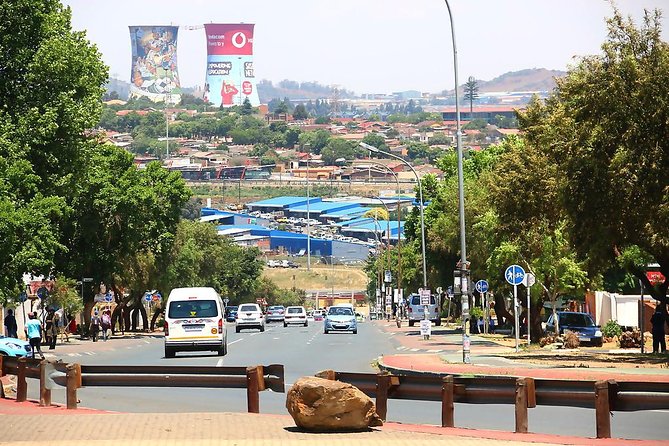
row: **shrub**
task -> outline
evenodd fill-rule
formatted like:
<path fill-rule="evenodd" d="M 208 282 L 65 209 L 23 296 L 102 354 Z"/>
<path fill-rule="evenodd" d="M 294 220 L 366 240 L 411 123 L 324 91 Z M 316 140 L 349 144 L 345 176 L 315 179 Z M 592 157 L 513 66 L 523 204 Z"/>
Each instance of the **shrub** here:
<path fill-rule="evenodd" d="M 569 331 L 565 331 L 564 336 L 564 348 L 571 349 L 578 348 L 580 345 L 580 341 L 577 334 L 573 332 Z"/>
<path fill-rule="evenodd" d="M 603 326 L 602 331 L 603 335 L 608 338 L 612 338 L 616 336 L 620 337 L 622 333 L 622 329 L 620 325 L 614 320 L 610 320 Z"/>

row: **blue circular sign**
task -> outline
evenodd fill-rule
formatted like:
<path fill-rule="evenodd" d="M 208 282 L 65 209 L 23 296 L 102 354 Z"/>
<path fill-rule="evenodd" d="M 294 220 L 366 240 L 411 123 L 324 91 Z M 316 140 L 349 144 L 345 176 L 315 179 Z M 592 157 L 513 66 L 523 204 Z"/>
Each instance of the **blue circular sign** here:
<path fill-rule="evenodd" d="M 144 296 L 145 301 L 150 302 L 152 299 L 152 295 L 150 293 L 146 293 Z"/>
<path fill-rule="evenodd" d="M 508 283 L 515 286 L 522 284 L 525 276 L 525 270 L 520 266 L 515 264 L 508 267 L 505 272 L 505 278 Z"/>
<path fill-rule="evenodd" d="M 489 290 L 489 285 L 487 281 L 485 280 L 480 280 L 476 282 L 475 287 L 476 291 L 480 293 L 485 293 Z"/>
<path fill-rule="evenodd" d="M 18 297 L 19 301 L 23 303 L 24 302 L 27 300 L 27 293 L 25 292 L 21 292 Z"/>
<path fill-rule="evenodd" d="M 112 302 L 112 298 L 113 300 L 111 293 L 106 293 L 104 298 L 106 302 Z"/>

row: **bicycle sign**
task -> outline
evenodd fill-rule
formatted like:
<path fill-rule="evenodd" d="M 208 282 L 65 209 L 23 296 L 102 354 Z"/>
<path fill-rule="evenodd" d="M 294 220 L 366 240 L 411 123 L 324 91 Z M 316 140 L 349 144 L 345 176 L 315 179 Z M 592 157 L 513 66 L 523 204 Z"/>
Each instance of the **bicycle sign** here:
<path fill-rule="evenodd" d="M 480 280 L 476 282 L 475 287 L 476 291 L 482 294 L 487 292 L 489 288 L 489 283 L 485 280 Z"/>

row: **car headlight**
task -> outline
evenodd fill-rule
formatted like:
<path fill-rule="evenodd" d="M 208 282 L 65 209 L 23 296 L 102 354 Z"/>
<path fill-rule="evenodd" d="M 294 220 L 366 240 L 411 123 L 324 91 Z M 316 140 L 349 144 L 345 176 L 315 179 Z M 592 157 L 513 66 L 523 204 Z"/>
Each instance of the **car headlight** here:
<path fill-rule="evenodd" d="M 597 337 L 602 337 L 602 332 L 600 330 L 596 330 L 594 336 Z"/>

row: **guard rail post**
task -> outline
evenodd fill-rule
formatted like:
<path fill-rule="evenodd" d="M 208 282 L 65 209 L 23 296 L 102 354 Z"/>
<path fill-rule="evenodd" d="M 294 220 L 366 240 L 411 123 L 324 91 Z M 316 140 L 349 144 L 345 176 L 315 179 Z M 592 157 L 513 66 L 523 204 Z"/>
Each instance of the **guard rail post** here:
<path fill-rule="evenodd" d="M 594 386 L 595 394 L 596 427 L 596 434 L 597 438 L 611 438 L 610 410 L 609 397 L 609 381 L 596 381 Z"/>
<path fill-rule="evenodd" d="M 517 378 L 515 385 L 515 433 L 528 433 L 528 395 L 526 378 Z"/>
<path fill-rule="evenodd" d="M 452 374 L 442 378 L 442 415 L 441 417 L 442 421 L 442 427 L 454 427 L 454 382 Z"/>
<path fill-rule="evenodd" d="M 391 375 L 387 373 L 377 373 L 376 411 L 380 418 L 384 421 L 386 421 L 387 413 L 387 407 L 388 395 L 391 383 Z"/>
<path fill-rule="evenodd" d="M 66 401 L 67 409 L 77 409 L 78 405 L 77 393 L 77 389 L 81 386 L 81 368 L 80 364 L 76 363 L 71 363 L 66 366 Z"/>
<path fill-rule="evenodd" d="M 25 402 L 27 399 L 27 392 L 26 369 L 26 365 L 27 359 L 24 357 L 20 357 L 17 362 L 17 381 L 16 402 Z"/>
<path fill-rule="evenodd" d="M 39 383 L 40 393 L 40 401 L 39 405 L 42 407 L 47 407 L 51 405 L 51 390 L 47 388 L 47 377 L 49 361 L 45 360 L 42 360 L 39 365 L 40 377 Z"/>
<path fill-rule="evenodd" d="M 248 413 L 259 413 L 259 393 L 260 389 L 259 376 L 259 367 L 255 366 L 246 368 L 247 394 L 247 409 Z"/>

